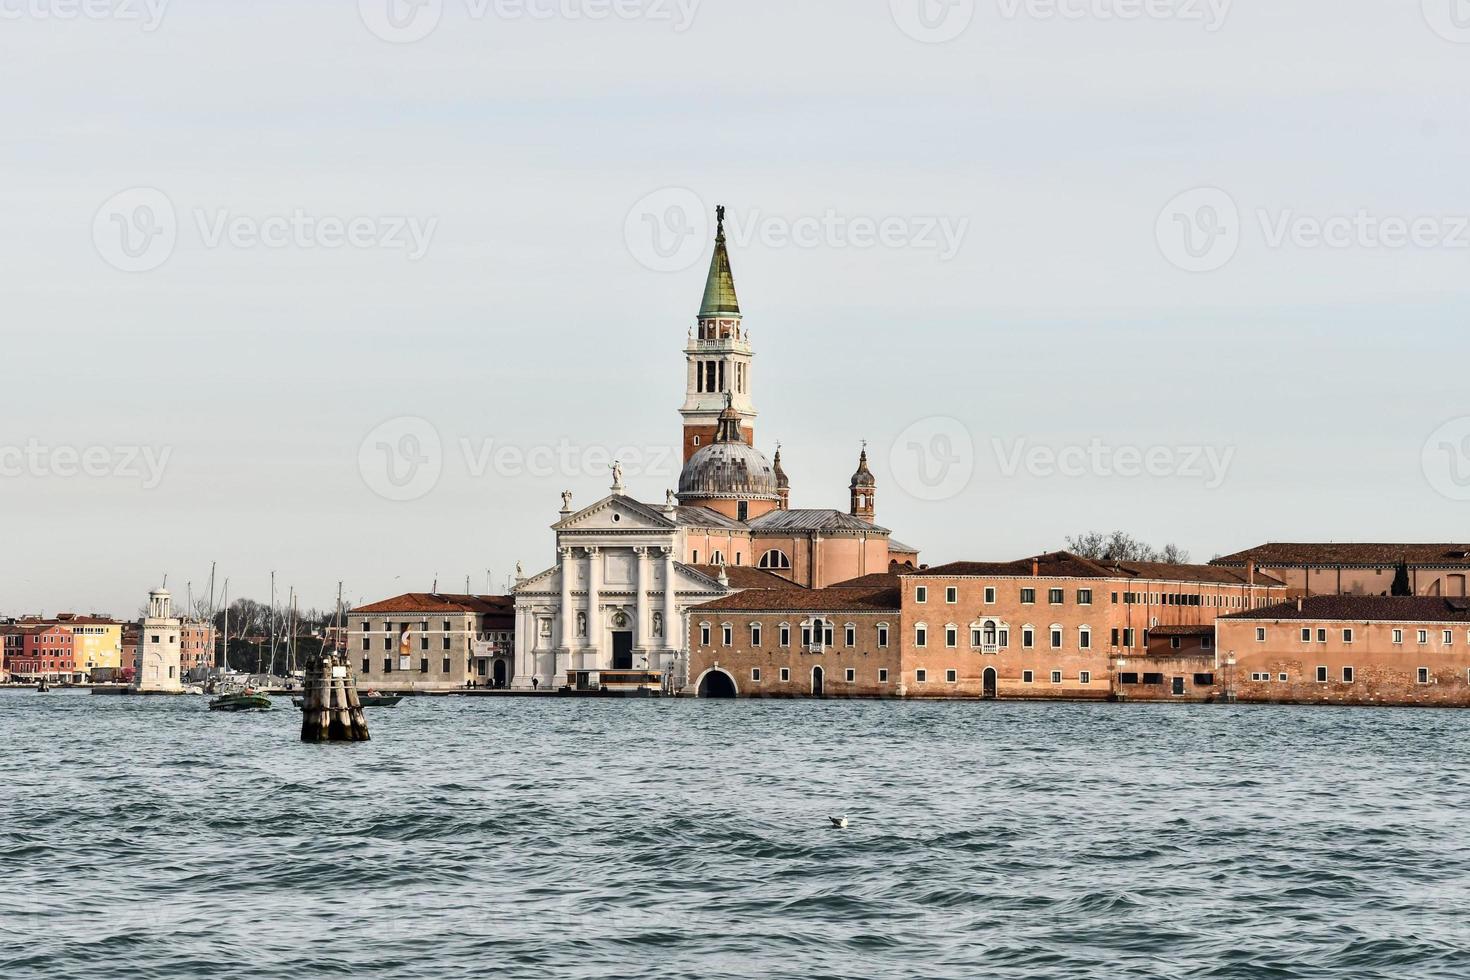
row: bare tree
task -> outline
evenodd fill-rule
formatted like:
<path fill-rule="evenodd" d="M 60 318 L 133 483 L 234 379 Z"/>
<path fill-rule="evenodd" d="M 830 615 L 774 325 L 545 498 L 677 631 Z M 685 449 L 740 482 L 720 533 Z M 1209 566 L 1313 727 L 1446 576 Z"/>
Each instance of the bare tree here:
<path fill-rule="evenodd" d="M 1110 533 L 1088 532 L 1077 535 L 1070 535 L 1066 538 L 1068 550 L 1080 556 L 1095 559 L 1117 561 L 1158 562 L 1176 564 L 1187 564 L 1190 559 L 1189 551 L 1171 542 L 1158 549 L 1122 531 L 1114 531 Z"/>

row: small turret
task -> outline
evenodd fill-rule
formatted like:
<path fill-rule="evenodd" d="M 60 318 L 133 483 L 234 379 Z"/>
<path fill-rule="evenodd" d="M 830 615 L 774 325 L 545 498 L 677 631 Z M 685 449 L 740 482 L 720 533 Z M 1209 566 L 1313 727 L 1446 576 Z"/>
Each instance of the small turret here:
<path fill-rule="evenodd" d="M 869 468 L 865 440 L 861 453 L 858 468 L 850 481 L 850 514 L 871 524 L 875 522 L 875 507 L 876 481 Z"/>
<path fill-rule="evenodd" d="M 789 480 L 782 466 L 781 455 L 781 447 L 778 443 L 773 462 L 774 471 L 776 478 L 779 501 L 778 509 L 785 511 L 790 509 L 790 489 Z"/>

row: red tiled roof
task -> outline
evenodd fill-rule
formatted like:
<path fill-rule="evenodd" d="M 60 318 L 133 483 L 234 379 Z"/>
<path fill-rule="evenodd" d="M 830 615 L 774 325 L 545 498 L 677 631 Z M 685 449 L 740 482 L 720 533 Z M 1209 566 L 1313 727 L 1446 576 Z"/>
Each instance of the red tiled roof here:
<path fill-rule="evenodd" d="M 484 596 L 444 594 L 410 593 L 353 609 L 352 613 L 426 613 L 467 612 L 479 614 L 510 613 L 514 607 L 514 598 L 509 596 Z"/>
<path fill-rule="evenodd" d="M 1413 622 L 1470 622 L 1470 598 L 1332 595 L 1308 597 L 1288 603 L 1233 614 L 1221 618 L 1228 620 L 1281 620 Z"/>
<path fill-rule="evenodd" d="M 863 588 L 867 589 L 898 588 L 902 585 L 898 571 L 891 571 L 884 573 L 874 573 L 834 584 L 830 588 Z"/>
<path fill-rule="evenodd" d="M 1405 560 L 1411 565 L 1448 566 L 1470 566 L 1470 544 L 1436 543 L 1270 543 L 1215 559 L 1213 565 L 1241 565 L 1254 560 L 1257 564 L 1294 566 L 1319 565 L 1395 566 Z"/>
<path fill-rule="evenodd" d="M 834 588 L 806 589 L 800 588 L 756 590 L 743 591 L 693 608 L 697 610 L 723 611 L 820 612 L 843 611 L 880 611 L 898 613 L 900 606 L 899 589 Z"/>
<path fill-rule="evenodd" d="M 689 565 L 685 566 L 717 580 L 722 568 L 725 572 L 731 586 L 737 589 L 790 589 L 797 586 L 791 581 L 769 571 L 748 566 Z"/>
<path fill-rule="evenodd" d="M 1151 637 L 1201 637 L 1214 636 L 1214 625 L 1167 625 L 1150 628 L 1148 632 Z"/>
<path fill-rule="evenodd" d="M 905 574 L 915 577 L 939 577 L 958 576 L 1031 577 L 1034 561 L 1038 577 L 1057 578 L 1101 578 L 1188 582 L 1212 584 L 1247 585 L 1247 573 L 1243 570 L 1212 565 L 1203 565 L 1121 561 L 1085 558 L 1066 552 L 1054 552 L 1029 558 L 1006 562 L 958 562 Z M 1280 581 L 1257 570 L 1255 584 L 1262 587 L 1283 586 Z"/>

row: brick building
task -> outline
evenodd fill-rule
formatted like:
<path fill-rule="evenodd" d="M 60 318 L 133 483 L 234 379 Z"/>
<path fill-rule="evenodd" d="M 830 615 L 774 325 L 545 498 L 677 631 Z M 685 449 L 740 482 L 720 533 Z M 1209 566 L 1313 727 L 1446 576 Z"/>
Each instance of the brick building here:
<path fill-rule="evenodd" d="M 77 670 L 73 634 L 69 628 L 55 624 L 21 625 L 11 626 L 6 636 L 6 668 L 15 680 L 45 680 L 66 683 L 86 681 L 85 674 Z"/>
<path fill-rule="evenodd" d="M 1440 597 L 1312 596 L 1289 603 L 1222 618 L 1216 625 L 1216 645 L 1232 695 L 1239 701 L 1368 705 L 1429 705 L 1470 706 L 1470 600 Z"/>
<path fill-rule="evenodd" d="M 347 618 L 347 650 L 358 671 L 358 685 L 398 691 L 459 689 L 469 686 L 506 687 L 511 677 L 514 642 L 514 602 L 513 597 L 410 593 L 349 611 Z"/>
<path fill-rule="evenodd" d="M 901 671 L 899 638 L 900 604 L 896 576 L 890 585 L 875 587 L 804 589 L 787 585 L 782 588 L 750 588 L 689 610 L 692 690 L 700 697 L 883 697 L 898 694 Z"/>
<path fill-rule="evenodd" d="M 1213 560 L 1212 565 L 1242 569 L 1252 566 L 1284 582 L 1294 595 L 1389 595 L 1399 565 L 1406 563 L 1411 587 L 1417 596 L 1467 596 L 1467 578 L 1470 574 L 1470 544 L 1342 543 L 1270 543 Z"/>

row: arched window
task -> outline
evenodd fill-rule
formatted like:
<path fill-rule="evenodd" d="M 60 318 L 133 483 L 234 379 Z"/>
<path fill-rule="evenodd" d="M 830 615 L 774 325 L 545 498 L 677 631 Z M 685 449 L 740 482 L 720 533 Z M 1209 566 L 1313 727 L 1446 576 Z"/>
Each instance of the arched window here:
<path fill-rule="evenodd" d="M 775 569 L 788 570 L 792 568 L 790 558 L 782 551 L 773 549 L 768 551 L 761 556 L 758 567 L 762 569 Z"/>
<path fill-rule="evenodd" d="M 716 550 L 711 554 L 711 564 L 717 566 L 726 564 L 725 563 L 723 552 Z"/>

